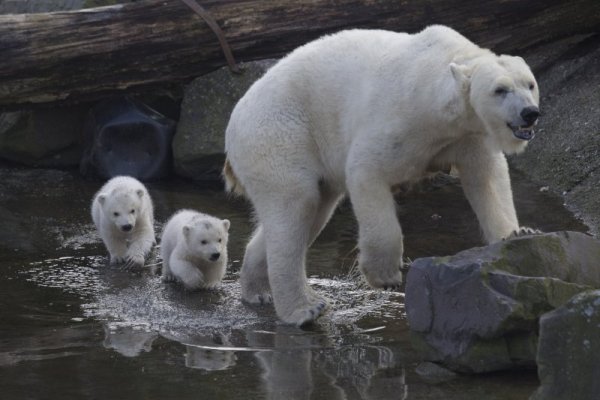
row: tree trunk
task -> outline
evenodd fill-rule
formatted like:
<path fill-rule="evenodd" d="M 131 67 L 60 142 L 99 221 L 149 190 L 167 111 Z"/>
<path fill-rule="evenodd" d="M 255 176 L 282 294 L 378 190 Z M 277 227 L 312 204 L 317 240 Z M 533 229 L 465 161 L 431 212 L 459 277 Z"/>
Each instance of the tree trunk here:
<path fill-rule="evenodd" d="M 226 64 L 216 37 L 204 21 L 194 14 L 179 0 L 141 1 L 129 4 L 76 11 L 35 14 L 0 15 L 0 107 L 59 101 L 75 101 L 93 98 L 116 91 L 145 88 L 158 84 L 188 80 Z M 281 56 L 296 47 L 323 34 L 353 27 L 415 32 L 430 24 L 437 23 L 453 27 L 478 44 L 499 52 L 522 53 L 528 46 L 575 34 L 600 32 L 600 0 L 463 0 L 336 0 L 209 0 L 200 2 L 214 17 L 222 28 L 238 62 Z"/>

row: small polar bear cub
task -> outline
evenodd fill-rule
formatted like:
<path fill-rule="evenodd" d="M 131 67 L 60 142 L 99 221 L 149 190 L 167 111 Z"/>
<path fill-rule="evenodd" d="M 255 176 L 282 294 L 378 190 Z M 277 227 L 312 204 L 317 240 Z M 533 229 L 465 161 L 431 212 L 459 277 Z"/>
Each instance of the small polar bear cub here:
<path fill-rule="evenodd" d="M 228 232 L 230 225 L 230 221 L 226 219 L 222 220 L 215 217 L 192 210 L 181 210 L 172 216 L 165 226 L 162 234 L 161 245 L 161 255 L 163 260 L 162 275 L 164 281 L 180 281 L 187 290 L 202 289 L 208 289 L 216 287 L 224 276 L 227 263 L 227 252 Z"/>
<path fill-rule="evenodd" d="M 126 263 L 125 267 L 142 267 L 148 254 L 155 243 L 154 221 L 152 200 L 145 186 L 136 179 L 128 176 L 119 176 L 111 179 L 95 194 L 92 204 L 92 218 L 103 241 L 110 255 L 110 264 Z"/>

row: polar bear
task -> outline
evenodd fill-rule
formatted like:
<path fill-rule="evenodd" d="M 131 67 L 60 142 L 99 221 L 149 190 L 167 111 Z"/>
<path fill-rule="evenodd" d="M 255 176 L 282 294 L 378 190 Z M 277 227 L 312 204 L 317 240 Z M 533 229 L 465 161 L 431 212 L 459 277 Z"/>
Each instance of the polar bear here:
<path fill-rule="evenodd" d="M 443 26 L 431 26 L 416 34 L 398 33 L 380 30 L 350 30 L 327 36 L 300 47 L 281 60 L 250 88 L 233 110 L 226 132 L 225 146 L 227 155 L 224 171 L 227 189 L 245 195 L 253 203 L 259 223 L 247 247 L 241 271 L 242 298 L 249 303 L 274 302 L 277 314 L 285 322 L 300 325 L 316 319 L 326 307 L 326 302 L 308 287 L 304 266 L 307 248 L 315 239 L 344 195 L 349 195 L 359 227 L 359 267 L 369 284 L 377 288 L 396 288 L 401 284 L 402 232 L 396 214 L 391 187 L 420 179 L 429 169 L 453 166 L 458 169 L 465 194 L 477 216 L 485 238 L 489 243 L 500 240 L 519 230 L 505 154 L 521 152 L 534 135 L 533 128 L 539 116 L 539 91 L 534 76 L 523 58 L 495 54 L 474 44 L 454 30 Z"/>
<path fill-rule="evenodd" d="M 164 227 L 161 240 L 161 255 L 163 260 L 162 275 L 164 281 L 180 281 L 186 289 L 191 290 L 217 287 L 225 273 L 227 262 L 227 252 L 228 232 L 230 225 L 230 221 L 226 219 L 222 220 L 209 215 L 186 209 L 180 211 L 173 215 Z"/>
<path fill-rule="evenodd" d="M 110 255 L 110 264 L 125 263 L 125 268 L 142 267 L 155 242 L 153 206 L 151 198 L 145 186 L 135 178 L 127 176 L 118 176 L 109 180 L 95 195 L 92 204 L 92 218 L 103 241 Z"/>

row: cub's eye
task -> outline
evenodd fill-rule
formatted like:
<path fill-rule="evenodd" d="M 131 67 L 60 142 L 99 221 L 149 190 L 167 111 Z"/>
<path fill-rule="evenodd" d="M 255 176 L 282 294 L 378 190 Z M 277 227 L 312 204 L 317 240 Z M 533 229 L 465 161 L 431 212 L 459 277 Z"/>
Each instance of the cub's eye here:
<path fill-rule="evenodd" d="M 222 241 L 222 239 L 219 238 L 218 241 L 220 244 Z"/>
<path fill-rule="evenodd" d="M 536 86 L 532 83 L 530 83 L 529 86 L 529 90 L 533 90 L 535 87 Z"/>
<path fill-rule="evenodd" d="M 135 214 L 135 209 L 133 209 L 129 212 L 132 214 Z"/>
<path fill-rule="evenodd" d="M 206 240 L 202 240 L 201 243 L 202 245 L 206 245 L 208 242 Z"/>
<path fill-rule="evenodd" d="M 119 212 L 115 212 L 112 214 L 116 217 L 118 217 L 120 215 Z"/>
<path fill-rule="evenodd" d="M 508 93 L 508 89 L 505 87 L 499 87 L 495 89 L 494 93 L 497 95 L 502 96 L 507 94 Z"/>

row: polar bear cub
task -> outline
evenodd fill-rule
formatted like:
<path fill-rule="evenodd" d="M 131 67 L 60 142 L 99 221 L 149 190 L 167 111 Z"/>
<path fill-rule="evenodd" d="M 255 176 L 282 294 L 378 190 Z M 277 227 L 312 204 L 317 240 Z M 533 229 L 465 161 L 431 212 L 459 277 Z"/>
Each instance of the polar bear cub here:
<path fill-rule="evenodd" d="M 95 194 L 92 204 L 92 218 L 103 241 L 110 255 L 110 264 L 125 263 L 125 267 L 142 267 L 148 254 L 155 243 L 154 221 L 152 200 L 145 186 L 136 179 L 128 176 L 119 176 L 111 179 Z"/>
<path fill-rule="evenodd" d="M 164 281 L 180 281 L 187 290 L 210 288 L 217 286 L 224 276 L 227 263 L 227 246 L 230 221 L 226 219 L 222 220 L 215 217 L 192 210 L 185 209 L 178 212 L 172 216 L 165 226 L 162 234 L 161 245 L 161 255 L 163 260 L 162 275 Z"/>
<path fill-rule="evenodd" d="M 319 234 L 344 195 L 350 198 L 359 227 L 359 268 L 370 285 L 379 288 L 398 288 L 402 280 L 403 237 L 391 188 L 418 180 L 429 170 L 454 166 L 459 172 L 465 194 L 477 216 L 485 238 L 489 243 L 501 240 L 520 228 L 515 210 L 505 154 L 521 152 L 534 135 L 533 129 L 539 115 L 539 90 L 533 74 L 523 58 L 496 54 L 478 46 L 447 26 L 432 26 L 414 35 L 380 30 L 349 30 L 321 38 L 297 49 L 280 61 L 252 86 L 234 108 L 226 131 L 225 144 L 227 156 L 224 172 L 228 188 L 249 198 L 254 206 L 259 223 L 246 249 L 240 276 L 243 300 L 252 303 L 274 303 L 277 314 L 283 321 L 299 325 L 313 320 L 323 313 L 327 303 L 308 286 L 305 270 L 306 250 Z"/>

